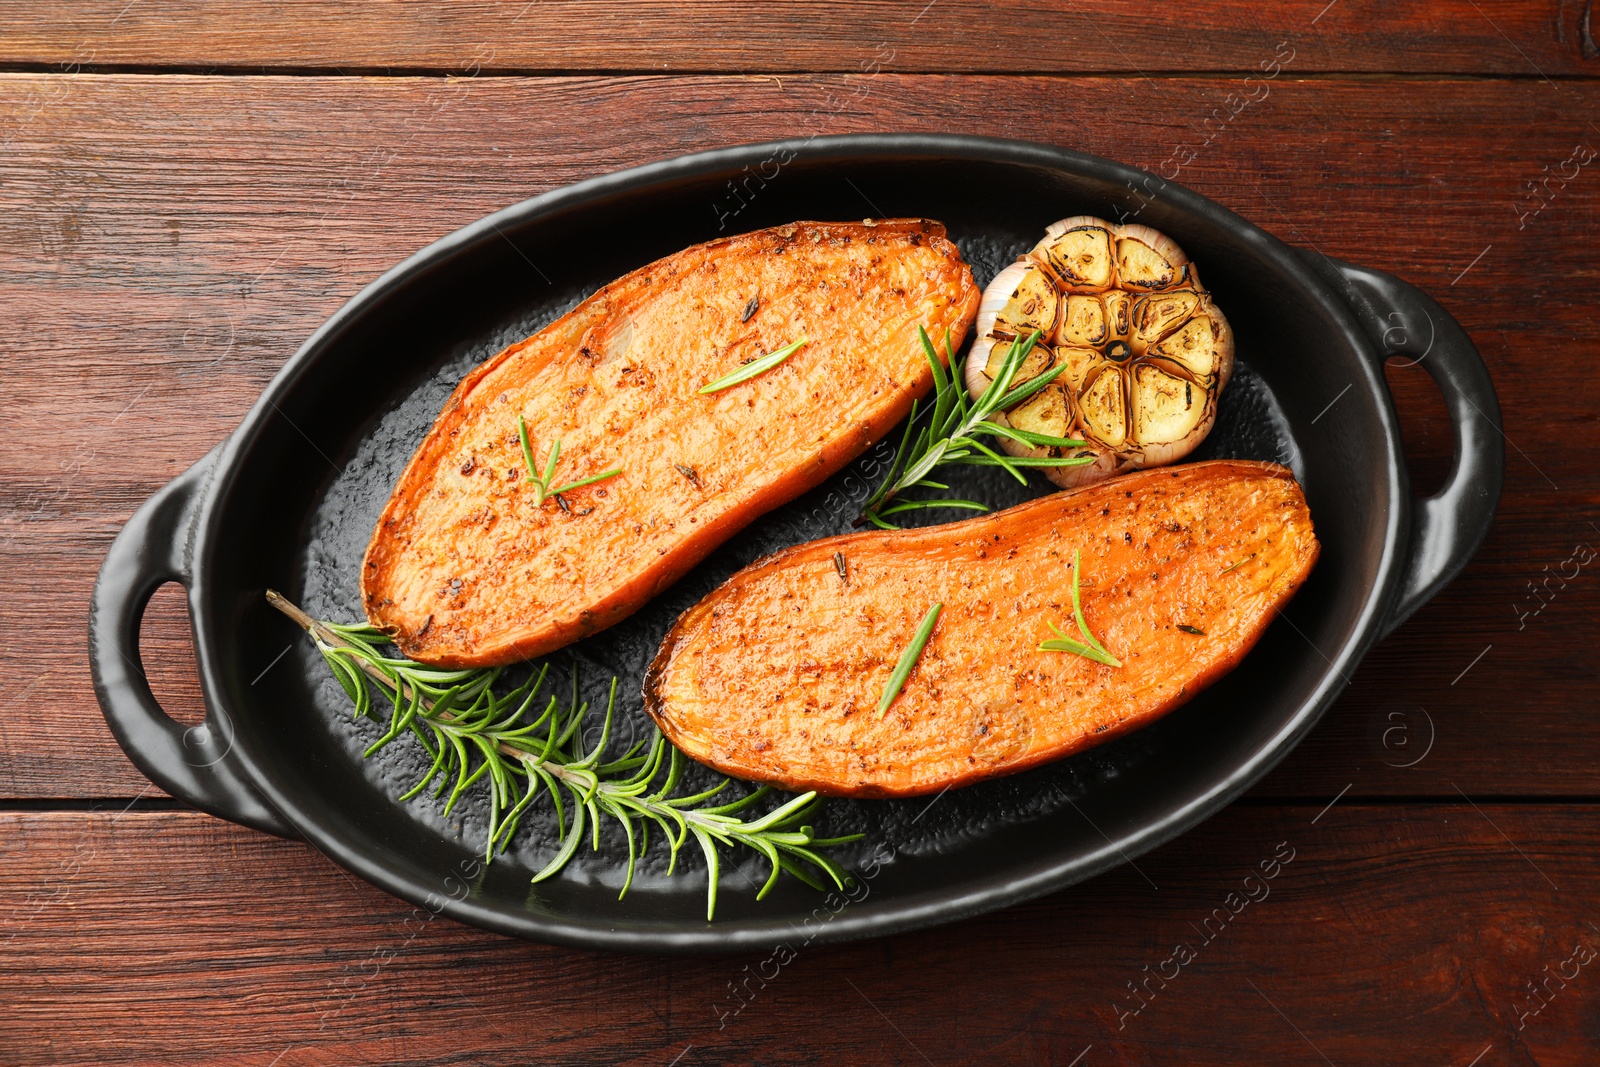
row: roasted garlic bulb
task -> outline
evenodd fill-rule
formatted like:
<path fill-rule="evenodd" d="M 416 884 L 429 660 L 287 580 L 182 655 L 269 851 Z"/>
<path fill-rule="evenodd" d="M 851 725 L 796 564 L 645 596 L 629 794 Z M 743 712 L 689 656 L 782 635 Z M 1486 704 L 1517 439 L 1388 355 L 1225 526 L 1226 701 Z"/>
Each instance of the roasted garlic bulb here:
<path fill-rule="evenodd" d="M 1194 264 L 1174 241 L 1146 225 L 1117 225 L 1092 216 L 1075 216 L 1052 224 L 1035 247 L 996 277 L 984 293 L 976 322 L 977 339 L 966 364 L 966 385 L 977 398 L 1000 371 L 1013 343 L 1040 331 L 1040 338 L 1012 379 L 1013 389 L 1061 363 L 1066 366 L 1049 385 L 1003 414 L 1008 424 L 1022 430 L 1085 441 L 1082 448 L 1034 448 L 1003 439 L 1005 450 L 1016 455 L 1093 455 L 1095 463 L 1045 469 L 1051 480 L 1064 488 L 1096 481 L 1122 471 L 1171 463 L 1191 453 L 1214 424 L 1218 397 L 1231 375 L 1234 349 L 1230 325 L 1199 281 Z"/>

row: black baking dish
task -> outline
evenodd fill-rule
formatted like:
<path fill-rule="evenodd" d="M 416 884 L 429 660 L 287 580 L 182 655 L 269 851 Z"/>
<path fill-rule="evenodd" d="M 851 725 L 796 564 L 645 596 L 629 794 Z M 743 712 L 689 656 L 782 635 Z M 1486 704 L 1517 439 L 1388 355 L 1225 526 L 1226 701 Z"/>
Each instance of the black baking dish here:
<path fill-rule="evenodd" d="M 737 147 L 684 157 L 582 182 L 498 212 L 435 243 L 368 286 L 304 343 L 228 440 L 140 507 L 112 546 L 93 595 L 90 646 L 97 693 L 116 739 L 153 782 L 196 807 L 272 833 L 302 838 L 380 888 L 464 922 L 543 941 L 627 950 L 708 951 L 887 934 L 996 908 L 1083 880 L 1179 834 L 1231 801 L 1303 739 L 1349 678 L 1362 654 L 1458 573 L 1486 533 L 1500 490 L 1503 460 L 1496 397 L 1482 360 L 1458 324 L 1431 299 L 1399 279 L 1289 246 L 1203 196 L 1139 170 L 1072 151 L 1018 142 L 956 136 L 860 135 Z M 842 859 L 871 871 L 845 904 L 788 879 L 762 903 L 727 871 L 716 923 L 705 922 L 703 866 L 669 879 L 648 863 L 625 901 L 616 899 L 624 850 L 615 840 L 536 888 L 528 880 L 549 852 L 536 807 L 512 853 L 483 868 L 480 810 L 390 799 L 417 769 L 400 744 L 367 761 L 359 753 L 379 727 L 350 721 L 349 706 L 310 644 L 262 599 L 275 586 L 323 617 L 357 620 L 356 567 L 380 506 L 449 390 L 470 365 L 547 322 L 603 283 L 695 241 L 798 219 L 850 219 L 883 213 L 943 220 L 983 284 L 1057 218 L 1082 212 L 1145 222 L 1173 236 L 1191 255 L 1236 329 L 1239 369 L 1201 454 L 1285 461 L 1301 478 L 1324 551 L 1316 571 L 1258 648 L 1224 681 L 1155 726 L 1055 765 L 928 800 L 830 803 L 826 830 L 864 829 L 869 840 Z M 846 530 L 871 482 L 872 453 L 824 486 L 753 524 L 635 617 L 560 654 L 590 677 L 620 675 L 629 729 L 644 729 L 636 684 L 674 616 L 750 559 L 787 544 Z M 161 712 L 139 668 L 139 622 L 153 589 L 170 580 L 186 586 L 207 710 L 205 727 L 186 730 Z M 1429 499 L 1412 498 L 1381 362 L 1392 354 L 1420 360 L 1440 385 L 1456 431 L 1456 458 L 1443 490 Z M 1036 493 L 979 470 L 964 490 L 1002 506 Z"/>

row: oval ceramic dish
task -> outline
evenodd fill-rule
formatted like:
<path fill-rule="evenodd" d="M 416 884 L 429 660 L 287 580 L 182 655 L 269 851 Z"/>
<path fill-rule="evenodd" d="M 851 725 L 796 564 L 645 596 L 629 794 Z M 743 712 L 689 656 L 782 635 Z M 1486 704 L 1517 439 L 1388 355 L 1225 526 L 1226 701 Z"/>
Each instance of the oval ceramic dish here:
<path fill-rule="evenodd" d="M 1003 140 L 924 135 L 869 135 L 747 146 L 698 154 L 583 182 L 498 212 L 428 247 L 366 288 L 313 335 L 277 376 L 234 434 L 138 510 L 112 546 L 95 589 L 89 636 L 97 693 L 116 739 L 154 783 L 201 809 L 269 832 L 300 838 L 392 894 L 468 923 L 536 940 L 635 951 L 733 950 L 884 935 L 1008 905 L 1086 879 L 1185 831 L 1241 794 L 1307 734 L 1368 649 L 1460 571 L 1486 532 L 1500 491 L 1503 460 L 1496 397 L 1482 360 L 1458 324 L 1431 299 L 1399 279 L 1289 246 L 1217 204 L 1141 170 L 1066 150 Z M 1170 234 L 1193 257 L 1236 330 L 1238 366 L 1199 457 L 1235 456 L 1287 462 L 1303 483 L 1324 550 L 1313 576 L 1255 650 L 1222 682 L 1155 726 L 1046 768 L 927 800 L 829 803 L 821 831 L 867 833 L 838 857 L 863 875 L 847 904 L 787 879 L 762 903 L 744 882 L 764 876 L 758 861 L 725 872 L 716 922 L 705 921 L 704 869 L 695 855 L 670 879 L 659 851 L 643 865 L 626 900 L 616 899 L 627 851 L 618 833 L 538 887 L 528 881 L 550 855 L 553 820 L 546 800 L 531 811 L 510 853 L 482 867 L 483 807 L 393 800 L 425 766 L 409 740 L 362 759 L 380 726 L 359 722 L 307 639 L 262 599 L 275 586 L 322 618 L 357 621 L 356 570 L 376 515 L 449 391 L 470 366 L 554 318 L 601 285 L 664 254 L 724 234 L 800 219 L 855 219 L 884 212 L 944 221 L 983 285 L 1054 220 L 1077 213 L 1141 221 Z M 557 655 L 558 668 L 578 665 L 588 692 L 622 678 L 624 736 L 648 729 L 637 695 L 646 666 L 673 618 L 740 566 L 777 547 L 847 530 L 889 455 L 882 444 L 816 491 L 756 521 L 636 616 Z M 162 713 L 139 669 L 139 620 L 154 588 L 171 580 L 186 586 L 208 715 L 205 727 L 186 730 Z M 1441 387 L 1456 430 L 1456 457 L 1444 489 L 1429 499 L 1413 499 L 1381 362 L 1395 353 L 1422 361 Z M 956 492 L 1004 507 L 1050 488 L 1039 476 L 1026 491 L 996 471 L 964 468 Z"/>

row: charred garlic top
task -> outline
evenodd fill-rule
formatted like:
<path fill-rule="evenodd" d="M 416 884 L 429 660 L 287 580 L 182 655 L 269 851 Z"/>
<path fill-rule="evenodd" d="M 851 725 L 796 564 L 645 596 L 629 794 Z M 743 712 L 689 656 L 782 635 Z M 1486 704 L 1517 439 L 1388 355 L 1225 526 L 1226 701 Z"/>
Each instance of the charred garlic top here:
<path fill-rule="evenodd" d="M 1233 337 L 1226 319 L 1200 284 L 1194 266 L 1175 241 L 1144 225 L 1117 225 L 1092 216 L 1077 216 L 1054 223 L 1035 247 L 996 277 L 984 293 L 976 324 L 977 339 L 966 364 L 966 384 L 974 396 L 980 395 L 1002 364 L 1011 342 L 1040 330 L 1041 338 L 1013 379 L 1017 386 L 1059 364 L 1067 365 L 1053 382 L 1003 416 L 1018 429 L 1087 441 L 1086 447 L 1071 452 L 1096 456 L 1095 464 L 1048 469 L 1048 476 L 1060 486 L 1084 484 L 1123 470 L 1167 464 L 1182 458 L 1200 444 L 1215 420 L 1217 398 L 1233 370 Z M 1061 449 L 1037 450 L 1006 440 L 1006 451 L 1021 455 L 1063 454 Z"/>

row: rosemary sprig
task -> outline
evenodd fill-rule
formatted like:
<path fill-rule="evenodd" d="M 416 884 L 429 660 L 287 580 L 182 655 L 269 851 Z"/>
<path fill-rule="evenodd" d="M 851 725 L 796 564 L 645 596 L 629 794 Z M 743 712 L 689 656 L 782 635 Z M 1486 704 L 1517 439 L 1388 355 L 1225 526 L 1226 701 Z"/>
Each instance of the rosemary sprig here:
<path fill-rule="evenodd" d="M 613 477 L 621 473 L 621 467 L 615 467 L 592 476 L 552 488 L 551 483 L 560 454 L 561 443 L 559 439 L 554 440 L 548 460 L 542 474 L 538 468 L 523 416 L 518 415 L 518 431 L 527 473 L 527 480 L 534 485 L 535 505 L 539 506 L 550 497 Z"/>
<path fill-rule="evenodd" d="M 1069 637 L 1052 623 L 1046 623 L 1057 636 L 1056 640 L 1047 640 L 1040 644 L 1039 651 L 1061 651 L 1075 654 L 1110 667 L 1120 668 L 1123 664 L 1108 651 L 1087 626 L 1082 610 L 1079 585 L 1080 563 L 1080 553 L 1075 549 L 1073 559 L 1073 574 L 1070 592 L 1075 621 L 1079 631 L 1088 643 L 1084 644 Z"/>
<path fill-rule="evenodd" d="M 806 338 L 801 339 L 778 350 L 756 359 L 703 386 L 697 391 L 701 394 L 711 394 L 741 383 L 776 367 L 784 362 L 808 342 Z"/>
<path fill-rule="evenodd" d="M 620 823 L 629 846 L 627 873 L 618 899 L 627 894 L 639 859 L 648 850 L 650 824 L 659 827 L 670 849 L 668 875 L 674 871 L 679 852 L 692 835 L 708 860 L 707 920 L 714 919 L 720 873 L 717 845 L 750 848 L 768 860 L 772 871 L 756 897 L 762 900 L 783 870 L 821 891 L 823 874 L 842 890 L 850 879 L 841 866 L 817 850 L 858 840 L 862 834 L 823 838 L 807 822 L 823 804 L 813 791 L 793 797 L 765 814 L 749 817 L 749 809 L 772 791 L 765 785 L 732 802 L 708 804 L 731 784 L 732 778 L 692 795 L 676 796 L 687 761 L 658 731 L 613 759 L 602 759 L 611 736 L 617 685 L 613 678 L 599 740 L 586 752 L 580 729 L 590 707 L 580 699 L 575 669 L 570 698 L 539 701 L 549 664 L 502 696 L 494 690 L 502 669 L 453 670 L 431 667 L 384 653 L 389 635 L 371 626 L 334 624 L 314 619 L 270 589 L 266 599 L 310 634 L 340 684 L 355 703 L 355 717 L 374 717 L 374 688 L 392 705 L 388 729 L 363 754 L 369 757 L 404 735 L 412 735 L 433 760 L 428 770 L 399 800 L 410 800 L 432 784 L 435 797 L 449 790 L 446 815 L 474 783 L 486 782 L 490 801 L 486 859 L 504 852 L 527 810 L 542 793 L 550 797 L 561 842 L 554 856 L 531 880 L 536 883 L 555 875 L 572 859 L 590 826 L 591 848 L 599 850 L 602 815 Z M 562 794 L 570 795 L 570 822 Z"/>
<path fill-rule="evenodd" d="M 877 718 L 882 719 L 903 688 L 906 681 L 922 654 L 942 610 L 942 603 L 934 603 L 918 626 L 911 642 L 903 652 L 880 698 L 877 708 Z"/>
<path fill-rule="evenodd" d="M 985 504 L 965 499 L 897 500 L 898 493 L 920 487 L 946 490 L 949 486 L 928 479 L 929 472 L 944 464 L 998 466 L 1026 485 L 1022 468 L 1079 466 L 1093 461 L 1093 457 L 1020 457 L 1005 455 L 977 440 L 980 435 L 1006 438 L 1029 446 L 1070 448 L 1084 446 L 1084 441 L 1031 432 L 991 421 L 997 411 L 1007 410 L 1043 389 L 1066 369 L 1061 363 L 1012 390 L 1011 381 L 1040 337 L 1039 331 L 1011 343 L 999 373 L 976 401 L 970 399 L 964 385 L 964 372 L 957 372 L 949 331 L 944 338 L 948 370 L 938 356 L 925 330 L 919 326 L 920 340 L 933 373 L 935 388 L 927 422 L 918 428 L 918 405 L 914 402 L 894 460 L 884 480 L 863 507 L 861 520 L 885 529 L 897 528 L 886 519 L 895 514 L 924 508 L 957 508 L 979 511 L 989 510 Z"/>

